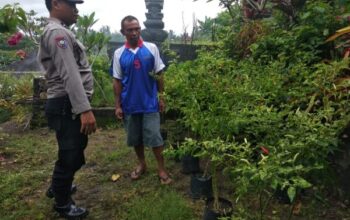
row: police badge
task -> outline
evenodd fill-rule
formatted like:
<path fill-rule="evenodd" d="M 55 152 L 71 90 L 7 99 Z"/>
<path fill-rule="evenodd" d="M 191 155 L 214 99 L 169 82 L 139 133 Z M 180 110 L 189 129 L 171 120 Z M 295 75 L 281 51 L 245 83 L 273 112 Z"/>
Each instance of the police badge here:
<path fill-rule="evenodd" d="M 68 45 L 66 38 L 63 36 L 59 36 L 55 38 L 56 44 L 57 46 L 63 49 L 65 49 L 69 46 Z"/>

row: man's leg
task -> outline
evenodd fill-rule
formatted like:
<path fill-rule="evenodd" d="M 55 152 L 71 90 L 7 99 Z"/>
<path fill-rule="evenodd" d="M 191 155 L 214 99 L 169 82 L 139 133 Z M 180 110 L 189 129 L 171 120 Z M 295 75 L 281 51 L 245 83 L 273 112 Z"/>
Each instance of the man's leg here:
<path fill-rule="evenodd" d="M 73 181 L 74 176 L 74 172 L 66 168 L 66 166 L 62 161 L 62 153 L 58 153 L 58 159 L 55 163 L 55 164 L 52 177 L 52 188 L 55 200 L 55 205 L 60 207 L 66 205 L 71 201 L 70 192 L 71 185 Z"/>
<path fill-rule="evenodd" d="M 166 185 L 171 183 L 172 181 L 172 180 L 169 175 L 165 168 L 164 161 L 163 153 L 164 147 L 162 146 L 158 147 L 153 147 L 152 149 L 157 161 L 158 167 L 158 174 L 160 181 L 161 184 L 165 184 Z"/>
<path fill-rule="evenodd" d="M 138 161 L 138 165 L 136 169 L 136 171 L 143 172 L 145 171 L 147 167 L 145 159 L 144 149 L 144 145 L 138 145 L 140 146 L 135 146 L 134 149 L 137 156 Z"/>
<path fill-rule="evenodd" d="M 52 185 L 50 185 L 46 192 L 46 196 L 49 198 L 54 198 L 54 194 L 53 192 Z M 73 195 L 77 190 L 77 186 L 74 184 L 73 183 L 70 190 L 70 194 Z"/>
<path fill-rule="evenodd" d="M 159 113 L 151 113 L 147 114 L 144 114 L 143 121 L 143 140 L 145 144 L 146 145 L 151 147 L 157 161 L 158 169 L 158 175 L 160 179 L 162 184 L 169 184 L 171 181 L 167 172 L 165 168 L 164 157 L 163 158 L 164 143 L 160 131 L 160 117 Z"/>
<path fill-rule="evenodd" d="M 162 153 L 163 153 L 164 147 L 162 146 L 158 146 L 160 147 L 154 147 L 152 148 L 153 154 L 154 154 L 157 161 L 158 169 L 158 174 L 160 177 L 164 177 L 168 176 L 168 175 L 165 168 L 164 161 L 164 157 Z"/>
<path fill-rule="evenodd" d="M 72 202 L 71 195 L 71 190 L 72 184 L 74 177 L 75 172 L 79 170 L 81 166 L 85 163 L 83 149 L 74 149 L 70 150 L 59 150 L 58 155 L 58 159 L 55 164 L 52 179 L 52 189 L 54 194 L 55 200 L 57 206 L 63 206 L 71 202 Z"/>
<path fill-rule="evenodd" d="M 56 135 L 59 147 L 58 154 L 58 160 L 56 161 L 52 179 L 52 187 L 55 198 L 55 209 L 61 216 L 70 218 L 71 217 L 83 217 L 88 214 L 87 209 L 76 207 L 71 197 L 71 188 L 76 170 L 77 172 L 85 162 L 84 151 L 87 145 L 88 137 L 85 135 L 80 133 L 80 119 L 73 120 L 69 117 L 62 117 L 60 129 L 56 131 Z"/>
<path fill-rule="evenodd" d="M 131 179 L 135 180 L 137 179 L 146 171 L 147 167 L 145 159 L 144 148 L 144 146 L 142 142 L 142 115 L 140 114 L 137 114 L 133 115 L 126 115 L 124 118 L 124 124 L 127 134 L 127 145 L 129 146 L 133 146 L 135 152 L 137 157 L 138 163 L 136 167 L 130 174 Z"/>

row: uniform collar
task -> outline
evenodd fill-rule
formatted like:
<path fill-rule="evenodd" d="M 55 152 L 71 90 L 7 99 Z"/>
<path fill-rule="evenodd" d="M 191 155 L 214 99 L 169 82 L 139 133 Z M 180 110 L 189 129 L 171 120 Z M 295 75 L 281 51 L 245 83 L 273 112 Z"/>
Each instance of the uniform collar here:
<path fill-rule="evenodd" d="M 67 26 L 60 20 L 54 17 L 49 17 L 48 19 L 47 17 L 47 22 L 51 22 L 62 25 L 63 27 L 67 28 Z"/>
<path fill-rule="evenodd" d="M 143 39 L 140 37 L 138 41 L 138 46 L 140 49 L 143 45 Z M 125 47 L 128 49 L 132 48 L 131 47 L 128 41 L 125 42 Z"/>

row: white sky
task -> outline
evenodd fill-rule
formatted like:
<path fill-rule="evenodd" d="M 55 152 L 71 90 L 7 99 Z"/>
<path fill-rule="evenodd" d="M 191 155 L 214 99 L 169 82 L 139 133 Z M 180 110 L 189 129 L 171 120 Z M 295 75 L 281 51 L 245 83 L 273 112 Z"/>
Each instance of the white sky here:
<path fill-rule="evenodd" d="M 100 19 L 93 28 L 96 29 L 104 25 L 109 25 L 112 31 L 120 31 L 120 22 L 123 17 L 127 15 L 133 15 L 137 17 L 144 28 L 143 22 L 146 20 L 145 15 L 147 11 L 144 0 L 85 0 L 84 4 L 78 6 L 80 16 L 81 15 L 88 15 L 95 11 L 95 19 Z M 164 0 L 163 15 L 164 13 L 163 21 L 165 25 L 165 30 L 174 30 L 177 35 L 183 33 L 184 27 L 187 27 L 187 32 L 192 32 L 193 16 L 200 20 L 204 20 L 205 16 L 213 18 L 220 12 L 223 10 L 219 5 L 219 0 L 214 0 L 208 4 L 205 0 L 198 0 L 196 3 L 191 0 Z M 33 10 L 39 14 L 37 15 L 47 17 L 48 13 L 46 9 L 44 0 L 0 0 L 0 7 L 2 7 L 6 4 L 20 3 L 21 7 L 26 11 Z"/>

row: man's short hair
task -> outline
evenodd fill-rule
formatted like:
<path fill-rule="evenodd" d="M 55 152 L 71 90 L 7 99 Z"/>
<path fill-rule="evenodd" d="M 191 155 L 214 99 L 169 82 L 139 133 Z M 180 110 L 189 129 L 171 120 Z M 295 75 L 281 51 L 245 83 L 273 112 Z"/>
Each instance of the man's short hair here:
<path fill-rule="evenodd" d="M 135 16 L 129 15 L 125 17 L 121 20 L 121 31 L 122 31 L 124 27 L 124 22 L 126 21 L 130 21 L 128 22 L 135 20 L 138 22 L 139 22 L 137 18 Z"/>
<path fill-rule="evenodd" d="M 49 10 L 47 11 L 51 11 L 52 7 L 52 0 L 45 0 L 46 8 Z"/>

